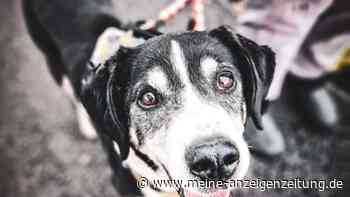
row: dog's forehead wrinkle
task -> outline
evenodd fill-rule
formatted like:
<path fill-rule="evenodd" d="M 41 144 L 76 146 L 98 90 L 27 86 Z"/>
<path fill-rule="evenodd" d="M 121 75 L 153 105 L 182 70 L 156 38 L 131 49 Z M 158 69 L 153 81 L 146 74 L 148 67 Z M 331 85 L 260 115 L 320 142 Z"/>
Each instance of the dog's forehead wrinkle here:
<path fill-rule="evenodd" d="M 180 45 L 177 41 L 173 40 L 171 40 L 170 59 L 176 73 L 183 82 L 187 83 L 188 81 L 188 74 L 185 57 L 182 50 Z"/>
<path fill-rule="evenodd" d="M 200 66 L 200 60 L 204 49 L 201 50 L 193 48 L 190 43 L 186 43 L 183 41 L 171 40 L 170 43 L 171 43 L 170 52 L 170 59 L 174 69 L 175 74 L 178 75 L 178 76 L 182 83 L 186 86 L 190 86 L 195 85 L 193 80 L 200 80 L 200 74 L 198 69 Z"/>

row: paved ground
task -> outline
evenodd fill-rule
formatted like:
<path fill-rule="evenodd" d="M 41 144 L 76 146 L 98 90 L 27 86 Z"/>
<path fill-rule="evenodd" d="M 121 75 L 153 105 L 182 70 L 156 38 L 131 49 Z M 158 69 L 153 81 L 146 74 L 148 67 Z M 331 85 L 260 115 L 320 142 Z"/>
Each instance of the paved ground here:
<path fill-rule="evenodd" d="M 57 87 L 48 73 L 43 57 L 32 43 L 27 34 L 20 12 L 20 5 L 18 0 L 2 1 L 0 8 L 1 22 L 1 59 L 0 57 L 2 71 L 0 73 L 1 87 L 0 152 L 0 175 L 1 179 L 0 190 L 0 197 L 40 196 L 44 197 L 49 196 L 112 196 L 114 190 L 108 185 L 110 171 L 106 164 L 105 158 L 100 147 L 97 142 L 89 142 L 78 136 L 78 128 L 71 104 L 62 91 Z"/>
<path fill-rule="evenodd" d="M 117 196 L 110 183 L 110 169 L 106 163 L 106 159 L 98 141 L 92 142 L 84 140 L 79 134 L 76 119 L 72 105 L 64 94 L 56 85 L 48 73 L 43 57 L 33 44 L 28 36 L 21 16 L 19 0 L 2 0 L 0 4 L 0 64 L 1 68 L 0 77 L 0 183 L 0 197 L 76 197 L 80 196 L 89 197 L 106 197 Z M 289 112 L 282 101 L 273 107 L 272 112 L 277 112 L 275 116 L 282 129 L 296 131 L 292 133 L 283 133 L 288 140 L 286 153 L 280 158 L 270 160 L 258 157 L 254 157 L 250 176 L 257 176 L 267 178 L 277 178 L 302 177 L 311 178 L 332 176 L 334 152 L 334 138 L 330 134 L 322 135 L 317 131 L 312 131 L 301 124 L 293 113 Z M 116 7 L 120 16 L 125 16 L 123 20 L 130 20 L 147 16 L 155 16 L 156 11 L 170 1 L 135 1 L 117 2 Z M 253 191 L 238 193 L 246 196 L 327 196 L 328 193 L 311 190 L 274 191 L 259 193 Z M 222 7 L 220 3 L 211 3 L 208 13 L 210 17 L 208 22 L 210 27 L 225 23 L 233 23 L 226 8 Z M 179 19 L 172 24 L 173 28 L 183 29 L 186 24 L 181 22 L 185 15 L 181 15 Z M 344 143 L 339 146 L 342 155 L 349 144 Z M 341 136 L 347 136 L 344 128 Z"/>

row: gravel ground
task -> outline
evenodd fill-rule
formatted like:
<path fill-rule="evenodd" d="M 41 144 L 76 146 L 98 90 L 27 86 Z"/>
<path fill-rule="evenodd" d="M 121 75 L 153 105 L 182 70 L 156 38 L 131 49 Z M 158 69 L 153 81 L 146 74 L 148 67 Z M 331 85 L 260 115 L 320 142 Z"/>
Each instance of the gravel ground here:
<path fill-rule="evenodd" d="M 105 155 L 98 141 L 87 141 L 79 135 L 77 123 L 72 103 L 58 86 L 54 82 L 48 72 L 43 56 L 32 43 L 27 33 L 22 18 L 19 0 L 2 0 L 0 4 L 0 65 L 2 70 L 0 74 L 0 173 L 0 197 L 57 197 L 76 197 L 80 196 L 89 197 L 105 197 L 118 196 L 111 185 L 110 180 L 111 171 L 107 164 Z M 258 157 L 253 158 L 250 177 L 276 178 L 302 177 L 311 178 L 332 176 L 332 165 L 331 161 L 334 155 L 334 137 L 330 135 L 324 135 L 306 128 L 286 107 L 286 103 L 282 101 L 273 106 L 272 110 L 279 124 L 285 130 L 296 131 L 292 133 L 283 132 L 288 141 L 286 153 L 282 156 L 271 160 Z M 117 15 L 126 21 L 155 16 L 158 10 L 171 1 L 146 1 L 131 0 L 123 2 L 118 0 L 115 7 Z M 227 8 L 223 7 L 226 1 L 219 1 L 208 6 L 208 27 L 214 27 L 222 23 L 230 24 L 234 23 Z M 260 193 L 253 191 L 238 192 L 235 196 L 328 196 L 328 193 L 312 190 L 274 191 Z M 167 30 L 184 29 L 186 25 L 183 21 L 188 13 L 188 9 L 185 14 L 181 14 L 177 20 L 171 24 L 171 28 Z"/>

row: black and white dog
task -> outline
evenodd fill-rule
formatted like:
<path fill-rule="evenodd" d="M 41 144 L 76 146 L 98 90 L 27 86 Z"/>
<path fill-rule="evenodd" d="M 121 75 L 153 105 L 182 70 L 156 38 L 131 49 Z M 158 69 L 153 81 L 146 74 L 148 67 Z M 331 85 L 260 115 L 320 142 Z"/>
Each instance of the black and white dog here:
<path fill-rule="evenodd" d="M 25 16 L 30 34 L 35 42 L 45 54 L 52 73 L 59 84 L 64 84 L 63 80 L 66 76 L 73 86 L 74 94 L 85 107 L 102 141 L 114 171 L 117 190 L 124 196 L 136 195 L 155 196 L 173 192 L 188 196 L 229 196 L 229 189 L 205 188 L 160 188 L 152 184 L 141 191 L 136 187 L 136 179 L 143 176 L 149 180 L 161 179 L 188 180 L 230 180 L 243 178 L 248 170 L 249 162 L 249 148 L 243 136 L 247 122 L 254 122 L 257 128 L 261 128 L 261 116 L 267 104 L 265 97 L 272 79 L 275 65 L 273 52 L 267 46 L 261 46 L 234 32 L 231 28 L 224 26 L 210 31 L 167 34 L 155 36 L 132 48 L 119 47 L 116 53 L 101 65 L 88 65 L 98 36 L 109 26 L 119 27 L 120 23 L 108 12 L 110 1 L 52 1 L 38 0 L 28 1 L 24 0 L 23 5 Z"/>

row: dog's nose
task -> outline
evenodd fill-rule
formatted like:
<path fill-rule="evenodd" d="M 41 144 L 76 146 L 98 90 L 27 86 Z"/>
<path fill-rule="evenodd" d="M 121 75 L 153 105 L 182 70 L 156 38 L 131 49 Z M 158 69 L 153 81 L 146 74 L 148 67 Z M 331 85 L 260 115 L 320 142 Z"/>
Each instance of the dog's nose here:
<path fill-rule="evenodd" d="M 191 173 L 196 176 L 204 180 L 226 180 L 230 178 L 233 174 L 235 170 L 238 163 L 239 158 L 239 154 L 237 149 L 233 143 L 223 138 L 219 137 L 214 137 L 194 144 L 187 149 L 185 156 L 186 161 Z"/>

